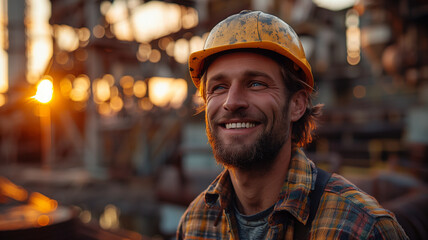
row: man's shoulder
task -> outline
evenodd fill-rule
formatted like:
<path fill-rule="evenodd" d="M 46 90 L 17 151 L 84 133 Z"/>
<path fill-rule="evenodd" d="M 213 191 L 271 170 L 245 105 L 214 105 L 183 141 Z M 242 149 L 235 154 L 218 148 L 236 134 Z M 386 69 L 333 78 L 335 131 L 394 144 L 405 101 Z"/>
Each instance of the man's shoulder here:
<path fill-rule="evenodd" d="M 337 174 L 333 174 L 330 179 L 326 187 L 319 206 L 317 214 L 312 225 L 312 229 L 314 236 L 324 236 L 322 237 L 342 235 L 345 239 L 347 235 L 350 238 L 375 239 L 381 238 L 386 239 L 408 239 L 403 230 L 396 220 L 393 213 L 385 209 L 378 203 L 376 199 L 363 191 L 343 177 Z"/>
<path fill-rule="evenodd" d="M 351 210 L 357 212 L 360 214 L 367 215 L 367 217 L 372 217 L 374 218 L 384 216 L 394 216 L 391 212 L 385 209 L 379 204 L 375 198 L 366 193 L 348 180 L 342 176 L 338 174 L 332 174 L 331 178 L 327 185 L 325 189 L 327 200 L 326 198 L 327 205 L 329 201 L 330 202 L 337 205 L 337 207 L 342 208 L 353 209 Z"/>

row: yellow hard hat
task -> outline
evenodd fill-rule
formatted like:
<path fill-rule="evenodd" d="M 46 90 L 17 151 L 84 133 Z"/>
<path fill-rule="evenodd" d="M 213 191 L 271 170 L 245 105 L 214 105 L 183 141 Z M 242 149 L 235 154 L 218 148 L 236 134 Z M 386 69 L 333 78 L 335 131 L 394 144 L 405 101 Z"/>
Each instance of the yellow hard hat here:
<path fill-rule="evenodd" d="M 309 87 L 311 92 L 313 88 L 314 82 L 310 65 L 307 60 L 301 43 L 295 31 L 286 23 L 279 18 L 275 16 L 258 11 L 242 11 L 243 12 L 230 16 L 216 25 L 211 31 L 205 43 L 203 50 L 192 53 L 189 58 L 189 69 L 192 80 L 196 87 L 199 88 L 200 80 L 203 74 L 205 60 L 210 56 L 217 53 L 233 49 L 252 48 L 270 50 L 286 57 L 292 61 L 303 70 L 305 77 L 305 82 Z"/>

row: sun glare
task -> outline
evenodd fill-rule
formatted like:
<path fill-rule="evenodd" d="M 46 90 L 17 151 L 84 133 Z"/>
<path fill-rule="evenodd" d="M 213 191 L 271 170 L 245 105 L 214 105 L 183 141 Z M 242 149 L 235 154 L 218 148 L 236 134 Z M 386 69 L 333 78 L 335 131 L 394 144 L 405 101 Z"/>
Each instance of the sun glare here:
<path fill-rule="evenodd" d="M 35 96 L 34 97 L 36 100 L 42 103 L 47 103 L 51 101 L 53 94 L 53 85 L 51 81 L 47 79 L 41 80 L 37 87 L 37 91 Z"/>

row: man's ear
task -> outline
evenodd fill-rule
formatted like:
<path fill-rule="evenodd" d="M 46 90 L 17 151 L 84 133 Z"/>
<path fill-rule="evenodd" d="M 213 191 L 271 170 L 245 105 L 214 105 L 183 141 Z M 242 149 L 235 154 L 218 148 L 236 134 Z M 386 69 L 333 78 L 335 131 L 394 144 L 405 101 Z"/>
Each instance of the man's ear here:
<path fill-rule="evenodd" d="M 304 90 L 300 90 L 293 95 L 290 101 L 290 119 L 293 123 L 297 121 L 302 117 L 306 110 L 307 106 L 307 97 L 308 99 L 307 92 Z"/>

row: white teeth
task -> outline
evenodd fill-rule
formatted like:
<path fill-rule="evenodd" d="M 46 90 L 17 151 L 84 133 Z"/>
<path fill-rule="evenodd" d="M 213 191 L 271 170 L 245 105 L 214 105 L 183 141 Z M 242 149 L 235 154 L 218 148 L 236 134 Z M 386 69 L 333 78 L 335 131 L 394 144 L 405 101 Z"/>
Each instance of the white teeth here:
<path fill-rule="evenodd" d="M 227 129 L 235 129 L 248 128 L 255 127 L 255 124 L 253 123 L 246 122 L 246 123 L 244 122 L 242 123 L 227 123 L 226 126 Z"/>

